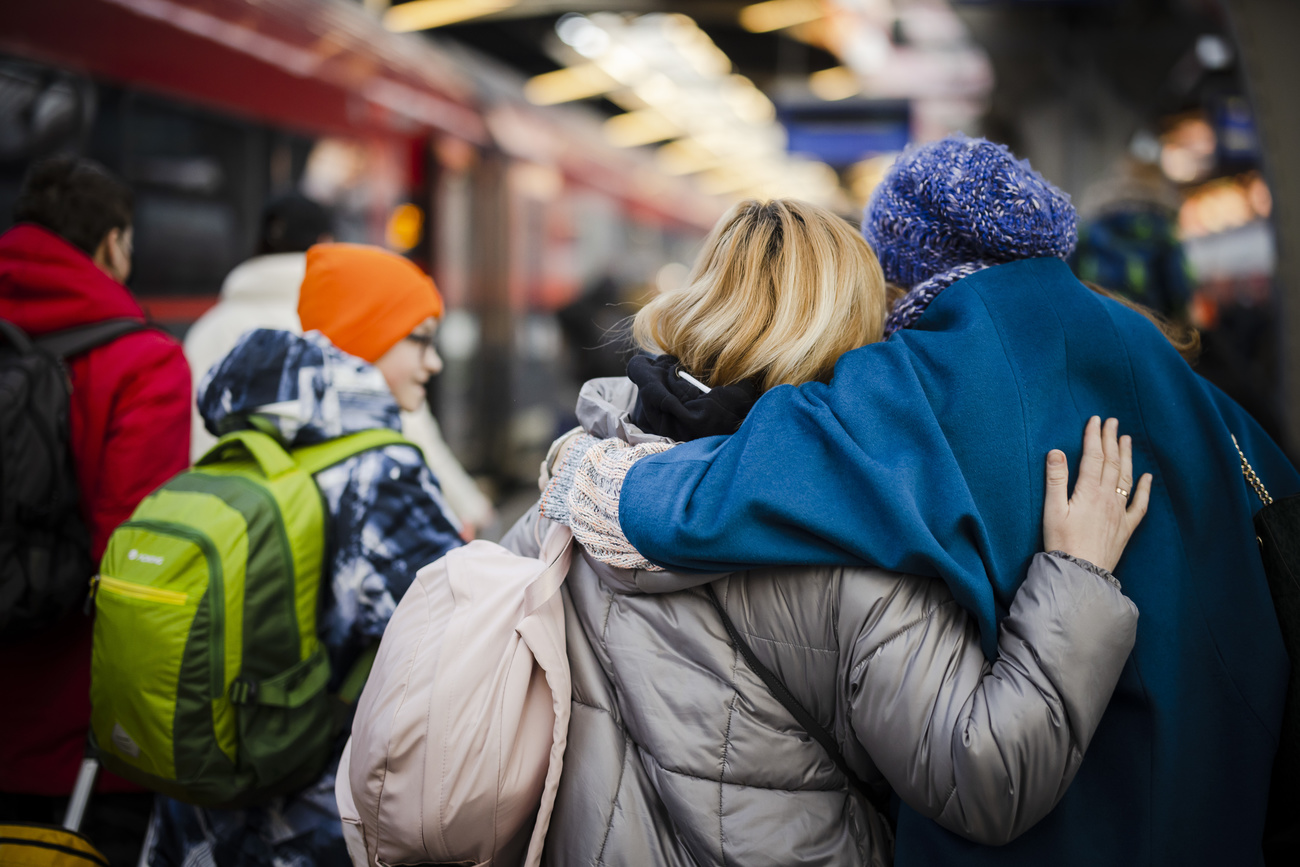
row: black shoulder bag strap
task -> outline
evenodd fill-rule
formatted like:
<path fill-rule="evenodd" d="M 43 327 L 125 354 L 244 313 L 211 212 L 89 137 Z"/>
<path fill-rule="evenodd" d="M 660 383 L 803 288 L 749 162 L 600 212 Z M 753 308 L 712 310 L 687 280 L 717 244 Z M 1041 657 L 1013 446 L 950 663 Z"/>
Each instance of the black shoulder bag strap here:
<path fill-rule="evenodd" d="M 760 662 L 749 646 L 743 639 L 719 599 L 713 587 L 710 583 L 705 588 L 708 598 L 718 613 L 730 638 L 749 666 L 760 678 L 774 697 L 789 711 L 794 718 L 824 749 L 837 767 L 845 776 L 853 787 L 888 821 L 890 816 L 888 797 L 867 784 L 849 767 L 834 738 L 790 692 L 784 684 L 773 672 Z"/>
<path fill-rule="evenodd" d="M 33 340 L 34 344 L 42 350 L 60 359 L 66 359 L 88 351 L 130 333 L 148 329 L 149 325 L 141 320 L 126 318 L 114 318 L 47 334 Z"/>

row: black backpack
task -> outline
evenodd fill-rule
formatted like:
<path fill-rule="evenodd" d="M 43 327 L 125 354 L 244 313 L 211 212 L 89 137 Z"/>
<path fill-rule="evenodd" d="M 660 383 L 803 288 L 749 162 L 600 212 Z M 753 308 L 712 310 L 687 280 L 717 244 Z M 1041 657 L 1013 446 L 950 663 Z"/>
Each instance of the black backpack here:
<path fill-rule="evenodd" d="M 78 489 L 69 443 L 69 400 L 72 388 L 62 361 L 148 326 L 135 319 L 111 319 L 33 339 L 15 325 L 0 318 L 0 642 L 19 639 L 62 618 L 83 603 L 95 565 L 91 558 L 89 533 L 77 510 Z"/>

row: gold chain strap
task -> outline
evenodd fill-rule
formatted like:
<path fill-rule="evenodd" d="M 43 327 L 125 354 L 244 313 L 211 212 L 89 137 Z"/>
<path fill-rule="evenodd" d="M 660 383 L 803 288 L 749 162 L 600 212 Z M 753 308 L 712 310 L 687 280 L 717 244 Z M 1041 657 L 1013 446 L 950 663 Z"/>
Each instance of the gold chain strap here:
<path fill-rule="evenodd" d="M 1251 466 L 1236 440 L 1235 435 L 1230 435 L 1240 458 L 1243 476 L 1252 487 L 1265 505 L 1271 505 L 1274 501 Z"/>

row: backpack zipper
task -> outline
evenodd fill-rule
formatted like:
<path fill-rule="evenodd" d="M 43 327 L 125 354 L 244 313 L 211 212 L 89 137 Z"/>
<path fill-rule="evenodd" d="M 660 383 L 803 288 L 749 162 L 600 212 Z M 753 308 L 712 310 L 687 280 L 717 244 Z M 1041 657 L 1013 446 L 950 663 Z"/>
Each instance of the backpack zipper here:
<path fill-rule="evenodd" d="M 221 560 L 211 540 L 204 535 L 184 526 L 165 521 L 151 520 L 131 520 L 122 524 L 122 528 L 134 528 L 182 539 L 196 545 L 203 553 L 207 562 L 210 579 L 208 591 L 209 613 L 212 624 L 210 655 L 211 694 L 214 699 L 225 699 L 224 667 L 225 663 L 225 611 L 224 584 Z M 159 588 L 149 588 L 158 592 L 175 593 L 180 591 L 163 591 Z M 100 582 L 104 581 L 106 577 L 101 575 Z"/>
<path fill-rule="evenodd" d="M 139 584 L 101 574 L 97 578 L 96 584 L 111 592 L 124 596 L 171 605 L 185 605 L 188 599 L 188 593 L 170 590 Z"/>

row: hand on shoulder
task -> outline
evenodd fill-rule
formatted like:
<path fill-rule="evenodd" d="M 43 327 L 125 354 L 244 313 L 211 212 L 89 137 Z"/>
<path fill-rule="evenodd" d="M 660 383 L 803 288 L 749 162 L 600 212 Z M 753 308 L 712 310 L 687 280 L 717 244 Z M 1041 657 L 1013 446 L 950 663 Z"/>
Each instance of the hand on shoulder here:
<path fill-rule="evenodd" d="M 1068 492 L 1069 467 L 1065 455 L 1058 449 L 1048 453 L 1046 467 L 1046 486 L 1043 517 L 1044 551 L 1060 551 L 1109 571 L 1115 568 L 1131 536 L 1146 514 L 1152 482 L 1151 473 L 1144 474 L 1133 490 L 1132 443 L 1130 436 L 1118 437 L 1118 421 L 1112 417 L 1103 423 L 1094 415 L 1085 426 L 1082 457 L 1073 493 Z"/>

